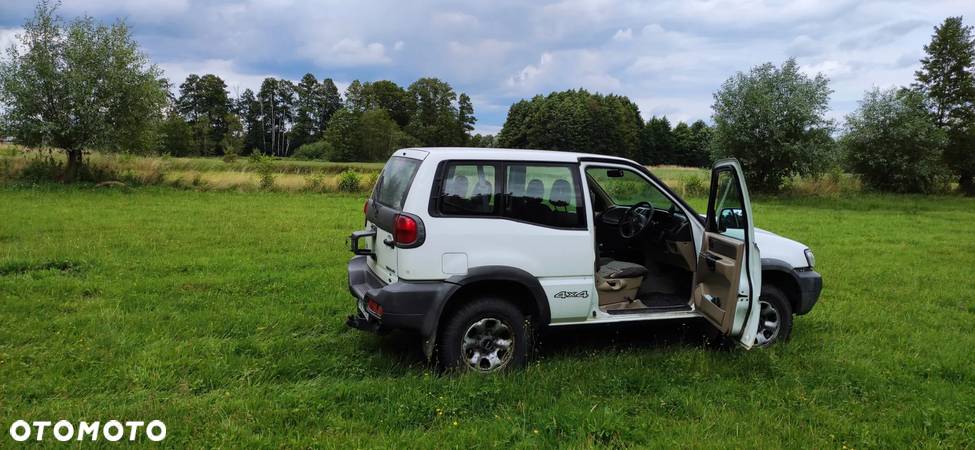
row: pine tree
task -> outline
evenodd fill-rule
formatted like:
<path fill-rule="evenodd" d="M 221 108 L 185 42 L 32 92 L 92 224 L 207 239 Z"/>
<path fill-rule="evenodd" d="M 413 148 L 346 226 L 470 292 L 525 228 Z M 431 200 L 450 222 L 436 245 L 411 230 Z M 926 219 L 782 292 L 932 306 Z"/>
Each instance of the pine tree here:
<path fill-rule="evenodd" d="M 946 162 L 958 177 L 960 188 L 969 195 L 975 195 L 975 40 L 972 33 L 972 27 L 963 25 L 962 17 L 950 17 L 937 27 L 930 43 L 924 47 L 926 55 L 921 61 L 923 67 L 915 73 L 917 81 L 914 85 L 929 98 L 932 104 L 932 113 L 937 125 L 948 132 L 948 143 L 944 153 Z"/>
<path fill-rule="evenodd" d="M 321 81 L 322 88 L 323 102 L 317 116 L 317 127 L 323 135 L 327 128 L 329 121 L 333 115 L 343 107 L 342 98 L 337 87 L 331 78 L 326 78 Z"/>
<path fill-rule="evenodd" d="M 458 141 L 461 145 L 469 145 L 471 138 L 471 133 L 474 129 L 474 125 L 476 122 L 473 106 L 470 98 L 465 92 L 459 95 L 458 104 L 458 122 L 460 126 Z"/>

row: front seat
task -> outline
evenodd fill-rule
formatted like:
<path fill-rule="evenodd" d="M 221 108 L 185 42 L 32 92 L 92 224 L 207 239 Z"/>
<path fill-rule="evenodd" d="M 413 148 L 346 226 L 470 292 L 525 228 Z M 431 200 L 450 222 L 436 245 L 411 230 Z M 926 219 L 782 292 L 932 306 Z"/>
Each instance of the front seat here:
<path fill-rule="evenodd" d="M 608 258 L 600 258 L 600 267 L 596 274 L 596 285 L 599 298 L 599 305 L 607 308 L 604 309 L 624 309 L 637 300 L 636 296 L 644 278 L 648 274 L 648 269 L 641 265 L 629 262 L 613 260 Z"/>
<path fill-rule="evenodd" d="M 549 202 L 554 208 L 552 215 L 554 225 L 559 226 L 573 226 L 578 223 L 576 211 L 569 211 L 568 207 L 574 194 L 570 183 L 564 179 L 558 179 L 553 182 L 550 192 Z"/>
<path fill-rule="evenodd" d="M 528 182 L 523 198 L 523 202 L 520 206 L 520 212 L 523 217 L 531 222 L 540 223 L 548 223 L 552 212 L 550 208 L 542 203 L 545 188 L 543 182 L 539 179 L 533 179 Z"/>

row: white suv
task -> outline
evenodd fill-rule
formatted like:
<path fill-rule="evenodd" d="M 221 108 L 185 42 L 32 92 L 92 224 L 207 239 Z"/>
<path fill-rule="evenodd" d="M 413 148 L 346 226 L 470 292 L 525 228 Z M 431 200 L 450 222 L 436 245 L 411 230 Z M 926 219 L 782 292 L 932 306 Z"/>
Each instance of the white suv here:
<path fill-rule="evenodd" d="M 740 164 L 734 160 L 722 160 L 713 165 L 707 215 L 700 215 L 644 167 L 627 159 L 592 154 L 531 150 L 459 148 L 410 148 L 396 151 L 387 163 L 364 207 L 366 228 L 349 236 L 354 256 L 348 264 L 349 290 L 357 298 L 357 311 L 346 322 L 354 328 L 373 331 L 408 329 L 421 333 L 427 358 L 434 356 L 443 368 L 489 372 L 525 364 L 533 331 L 549 326 L 583 325 L 701 317 L 742 347 L 764 346 L 790 337 L 793 315 L 809 313 L 821 292 L 821 276 L 813 270 L 813 253 L 801 243 L 754 228 L 752 211 Z"/>

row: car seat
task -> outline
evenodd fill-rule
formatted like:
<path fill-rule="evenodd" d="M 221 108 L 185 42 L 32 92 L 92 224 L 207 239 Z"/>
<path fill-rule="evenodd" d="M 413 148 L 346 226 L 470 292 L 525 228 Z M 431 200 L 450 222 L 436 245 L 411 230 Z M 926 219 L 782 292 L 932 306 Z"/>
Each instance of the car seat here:
<path fill-rule="evenodd" d="M 616 309 L 625 308 L 638 301 L 636 297 L 644 278 L 648 274 L 648 269 L 638 264 L 604 258 L 600 260 L 601 265 L 596 274 L 596 285 L 599 298 L 599 305 L 605 309 Z"/>
<path fill-rule="evenodd" d="M 553 216 L 554 225 L 561 226 L 573 226 L 578 224 L 577 212 L 568 209 L 574 195 L 571 184 L 566 179 L 558 179 L 553 182 L 550 192 L 549 202 L 555 209 Z"/>

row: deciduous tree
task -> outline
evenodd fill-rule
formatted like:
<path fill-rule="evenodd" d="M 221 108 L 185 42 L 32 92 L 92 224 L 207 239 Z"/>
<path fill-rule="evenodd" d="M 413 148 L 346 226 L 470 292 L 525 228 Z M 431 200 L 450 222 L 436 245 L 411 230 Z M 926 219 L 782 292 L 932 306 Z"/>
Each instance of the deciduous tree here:
<path fill-rule="evenodd" d="M 568 90 L 517 102 L 510 109 L 504 125 L 496 140 L 499 147 L 546 149 L 597 153 L 638 159 L 640 132 L 643 125 L 638 108 L 627 98 L 622 96 L 593 94 L 583 90 Z"/>
<path fill-rule="evenodd" d="M 825 117 L 831 92 L 828 79 L 822 74 L 810 77 L 802 73 L 794 59 L 789 59 L 780 68 L 768 63 L 753 68 L 747 73 L 740 72 L 723 83 L 719 91 L 714 94 L 713 119 L 715 124 L 712 142 L 713 151 L 716 157 L 736 157 L 743 163 L 750 188 L 760 191 L 777 191 L 786 177 L 816 173 L 825 168 L 824 163 L 833 160 L 832 122 Z"/>
<path fill-rule="evenodd" d="M 56 15 L 56 6 L 42 0 L 37 6 L 33 17 L 27 20 L 19 40 L 20 46 L 11 45 L 0 63 L 0 115 L 5 129 L 25 145 L 58 147 L 66 152 L 68 161 L 65 176 L 67 180 L 75 180 L 83 163 L 83 152 L 88 149 L 138 151 L 151 149 L 155 144 L 155 125 L 161 118 L 166 99 L 165 83 L 160 80 L 161 73 L 140 50 L 123 20 L 110 25 L 98 23 L 90 17 L 77 18 L 67 23 Z"/>
<path fill-rule="evenodd" d="M 425 146 L 461 146 L 465 144 L 466 131 L 459 132 L 463 127 L 460 123 L 458 101 L 457 94 L 449 84 L 436 78 L 421 78 L 410 85 L 408 91 L 412 98 L 415 108 L 406 131 L 419 140 Z"/>
<path fill-rule="evenodd" d="M 665 116 L 661 117 L 653 116 L 646 124 L 641 131 L 640 154 L 640 162 L 646 164 L 678 164 L 674 152 L 675 140 L 670 122 Z"/>
<path fill-rule="evenodd" d="M 840 142 L 852 171 L 859 174 L 866 184 L 877 189 L 896 192 L 915 192 L 930 193 L 943 187 L 947 173 L 942 161 L 942 149 L 947 140 L 945 131 L 939 128 L 926 110 L 924 95 L 916 91 L 903 89 L 875 90 L 867 92 L 858 109 L 846 118 L 846 131 Z"/>
<path fill-rule="evenodd" d="M 408 124 L 414 108 L 413 99 L 406 90 L 391 81 L 384 80 L 374 82 L 370 82 L 363 84 L 361 92 L 362 106 L 363 111 L 377 109 L 381 109 L 387 112 L 388 116 L 394 120 L 400 127 L 404 127 Z"/>

